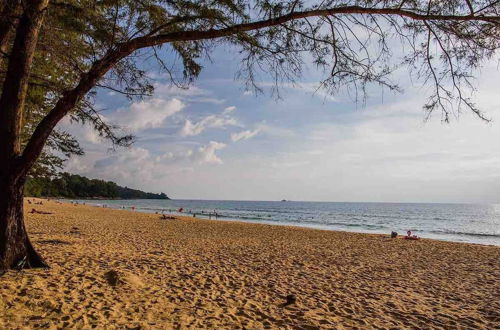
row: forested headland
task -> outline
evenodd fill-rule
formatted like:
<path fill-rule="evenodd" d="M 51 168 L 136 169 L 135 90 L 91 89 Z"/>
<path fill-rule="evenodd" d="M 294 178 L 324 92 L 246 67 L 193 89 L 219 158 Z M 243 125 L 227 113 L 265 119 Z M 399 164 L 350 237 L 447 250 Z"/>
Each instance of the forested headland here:
<path fill-rule="evenodd" d="M 146 192 L 140 190 L 119 186 L 115 182 L 96 179 L 90 179 L 83 176 L 66 173 L 61 173 L 55 178 L 39 177 L 29 178 L 26 183 L 25 188 L 25 196 L 34 197 L 50 197 L 73 198 L 87 198 L 91 199 L 95 198 L 104 199 L 169 199 L 167 195 L 163 192 L 159 194 Z"/>

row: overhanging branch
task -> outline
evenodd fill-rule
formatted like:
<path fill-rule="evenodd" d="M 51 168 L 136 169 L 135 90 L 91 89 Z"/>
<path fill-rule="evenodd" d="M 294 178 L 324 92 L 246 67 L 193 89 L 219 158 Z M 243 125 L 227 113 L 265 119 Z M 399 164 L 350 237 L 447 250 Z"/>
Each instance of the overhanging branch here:
<path fill-rule="evenodd" d="M 95 62 L 87 73 L 82 74 L 81 78 L 76 87 L 63 93 L 56 105 L 38 125 L 22 154 L 20 160 L 21 172 L 27 172 L 41 152 L 48 137 L 58 122 L 70 111 L 74 108 L 78 101 L 82 99 L 114 65 L 137 50 L 144 48 L 177 41 L 194 41 L 221 38 L 279 25 L 295 20 L 305 19 L 311 17 L 330 17 L 342 15 L 397 16 L 417 21 L 450 21 L 459 22 L 474 21 L 492 24 L 496 26 L 500 26 L 500 16 L 488 16 L 471 13 L 467 15 L 440 15 L 417 12 L 403 8 L 404 0 L 398 8 L 367 8 L 359 6 L 348 6 L 326 9 L 310 10 L 294 12 L 273 18 L 216 29 L 179 31 L 160 34 L 149 33 L 141 37 L 137 37 L 122 43 L 118 43 L 99 60 Z M 151 31 L 161 31 L 157 28 Z"/>

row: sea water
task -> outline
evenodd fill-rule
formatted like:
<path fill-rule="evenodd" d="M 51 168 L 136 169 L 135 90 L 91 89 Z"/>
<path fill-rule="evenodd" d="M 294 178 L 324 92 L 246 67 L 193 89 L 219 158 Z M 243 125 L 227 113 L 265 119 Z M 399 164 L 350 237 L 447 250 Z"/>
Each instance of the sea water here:
<path fill-rule="evenodd" d="M 404 236 L 409 229 L 420 237 L 461 242 L 500 245 L 500 204 L 442 204 L 420 203 L 370 203 L 324 202 L 270 201 L 230 201 L 208 200 L 74 200 L 88 204 L 103 205 L 113 208 L 123 208 L 130 209 L 134 206 L 136 211 L 157 213 L 180 214 L 178 209 L 183 208 L 182 215 L 194 215 L 198 218 L 216 218 L 211 214 L 218 213 L 217 220 L 237 220 L 247 222 L 296 226 L 330 230 L 390 234 L 393 230 Z"/>

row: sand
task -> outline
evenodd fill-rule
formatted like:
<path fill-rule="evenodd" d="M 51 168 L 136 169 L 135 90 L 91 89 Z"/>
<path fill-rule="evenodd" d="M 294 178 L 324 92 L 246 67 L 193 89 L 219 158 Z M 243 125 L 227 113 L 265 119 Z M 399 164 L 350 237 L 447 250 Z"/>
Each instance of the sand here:
<path fill-rule="evenodd" d="M 160 220 L 158 215 L 44 201 L 44 205 L 26 205 L 27 226 L 36 249 L 45 257 L 51 268 L 46 270 L 9 271 L 0 278 L 0 329 L 44 327 L 165 329 L 176 328 L 260 329 L 265 328 L 325 329 L 362 328 L 478 328 L 491 329 L 500 328 L 500 247 L 446 242 L 431 240 L 409 241 L 384 236 L 232 222 L 203 220 L 184 217 L 173 220 Z M 287 295 L 295 295 L 296 302 L 283 307 Z M 30 214 L 31 207 L 54 214 Z"/>

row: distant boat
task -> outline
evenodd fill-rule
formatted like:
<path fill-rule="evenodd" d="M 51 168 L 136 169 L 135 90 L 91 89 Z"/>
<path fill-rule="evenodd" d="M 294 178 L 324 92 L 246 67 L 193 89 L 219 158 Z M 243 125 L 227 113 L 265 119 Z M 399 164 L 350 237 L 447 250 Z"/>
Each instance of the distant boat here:
<path fill-rule="evenodd" d="M 283 199 L 282 198 L 281 202 L 287 202 L 287 200 Z"/>

